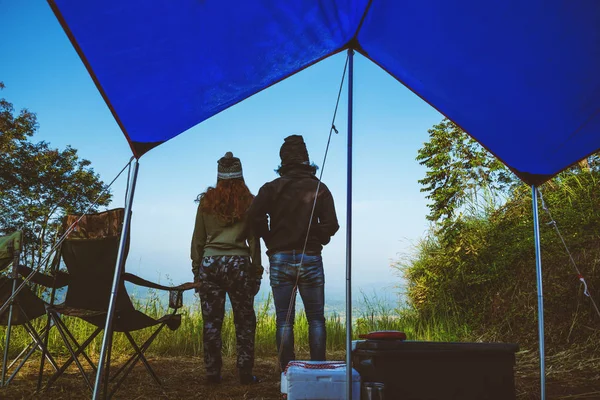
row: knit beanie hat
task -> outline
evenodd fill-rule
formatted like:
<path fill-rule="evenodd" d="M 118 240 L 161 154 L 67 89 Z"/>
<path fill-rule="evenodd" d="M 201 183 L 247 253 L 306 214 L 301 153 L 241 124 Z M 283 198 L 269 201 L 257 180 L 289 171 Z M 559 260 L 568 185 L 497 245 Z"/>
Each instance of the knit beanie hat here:
<path fill-rule="evenodd" d="M 292 164 L 302 164 L 309 165 L 309 157 L 305 143 L 301 135 L 292 135 L 285 138 L 280 150 L 281 165 L 284 166 Z"/>
<path fill-rule="evenodd" d="M 218 173 L 217 178 L 221 180 L 236 179 L 243 178 L 242 167 L 241 163 L 239 159 L 233 156 L 232 152 L 227 152 L 224 156 L 218 160 Z"/>

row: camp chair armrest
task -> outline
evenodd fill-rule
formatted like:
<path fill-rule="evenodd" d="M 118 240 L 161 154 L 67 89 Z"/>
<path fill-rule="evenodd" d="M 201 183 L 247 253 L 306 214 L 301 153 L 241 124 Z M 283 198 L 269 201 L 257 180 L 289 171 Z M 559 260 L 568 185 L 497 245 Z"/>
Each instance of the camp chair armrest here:
<path fill-rule="evenodd" d="M 140 277 L 130 273 L 124 273 L 122 278 L 126 281 L 133 283 L 137 285 L 160 290 L 164 290 L 169 292 L 169 307 L 177 310 L 183 306 L 183 301 L 182 296 L 184 291 L 191 289 L 195 289 L 198 283 L 189 282 L 176 286 L 165 286 L 154 283 L 146 280 Z"/>
<path fill-rule="evenodd" d="M 61 271 L 57 271 L 56 276 L 43 274 L 23 265 L 19 265 L 17 269 L 18 272 L 21 276 L 26 277 L 33 273 L 31 280 L 31 282 L 50 288 L 60 288 L 68 285 L 69 279 L 69 274 Z"/>
<path fill-rule="evenodd" d="M 126 281 L 133 283 L 137 285 L 160 290 L 171 291 L 184 291 L 196 288 L 197 284 L 190 282 L 185 283 L 177 286 L 166 286 L 155 283 L 144 279 L 136 275 L 129 273 L 124 273 L 122 278 Z"/>

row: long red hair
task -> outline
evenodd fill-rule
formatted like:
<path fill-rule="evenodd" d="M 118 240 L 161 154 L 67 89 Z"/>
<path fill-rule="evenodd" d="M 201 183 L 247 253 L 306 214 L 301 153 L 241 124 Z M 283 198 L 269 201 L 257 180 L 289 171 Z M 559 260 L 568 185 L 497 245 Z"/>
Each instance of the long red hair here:
<path fill-rule="evenodd" d="M 199 195 L 197 200 L 199 201 L 201 210 L 206 213 L 215 215 L 228 223 L 234 223 L 243 219 L 251 204 L 254 197 L 246 185 L 243 179 L 229 179 L 225 180 L 218 180 L 216 187 L 210 187 L 203 193 Z"/>

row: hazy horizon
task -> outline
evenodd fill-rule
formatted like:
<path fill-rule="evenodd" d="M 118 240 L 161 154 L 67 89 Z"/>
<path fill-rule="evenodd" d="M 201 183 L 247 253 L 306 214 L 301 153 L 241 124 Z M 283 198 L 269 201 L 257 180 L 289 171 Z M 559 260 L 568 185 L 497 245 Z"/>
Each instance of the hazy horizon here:
<path fill-rule="evenodd" d="M 347 100 L 345 87 L 335 125 L 340 133 L 333 135 L 326 165 L 322 162 L 346 54 L 337 54 L 224 111 L 145 154 L 140 160 L 140 169 L 134 202 L 130 253 L 125 269 L 150 280 L 164 280 L 167 274 L 174 283 L 191 280 L 190 242 L 196 211 L 195 197 L 216 181 L 216 161 L 228 150 L 242 160 L 246 183 L 255 195 L 264 183 L 276 178 L 274 170 L 279 163 L 279 148 L 289 134 L 303 134 L 311 160 L 324 169 L 323 179 L 333 194 L 341 228 L 323 252 L 327 299 L 332 302 L 344 293 L 346 254 L 346 140 Z M 371 290 L 393 296 L 401 279 L 390 266 L 393 261 L 405 257 L 428 228 L 426 200 L 417 181 L 425 175 L 425 170 L 415 159 L 418 150 L 428 138 L 427 130 L 444 118 L 439 113 L 367 59 L 357 54 L 355 58 L 354 104 L 353 255 L 353 293 Z M 45 140 L 59 149 L 69 145 L 77 149 L 80 157 L 90 160 L 94 169 L 105 182 L 110 182 L 132 156 L 127 142 L 76 52 L 46 2 L 3 2 L 4 22 L 0 31 L 8 40 L 0 42 L 0 51 L 5 57 L 0 67 L 0 79 L 6 86 L 0 96 L 13 103 L 16 110 L 27 108 L 37 114 L 40 128 L 33 141 Z M 115 182 L 111 207 L 123 207 L 126 180 L 124 176 Z M 268 275 L 264 276 L 261 294 L 269 290 Z M 263 266 L 269 265 L 263 252 Z"/>

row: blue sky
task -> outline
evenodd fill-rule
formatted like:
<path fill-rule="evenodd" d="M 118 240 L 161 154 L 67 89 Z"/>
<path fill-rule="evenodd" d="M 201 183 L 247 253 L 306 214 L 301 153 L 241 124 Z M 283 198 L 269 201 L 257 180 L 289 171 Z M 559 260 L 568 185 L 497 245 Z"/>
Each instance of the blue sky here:
<path fill-rule="evenodd" d="M 254 194 L 264 182 L 277 178 L 274 171 L 279 163 L 279 149 L 284 137 L 294 133 L 304 135 L 312 161 L 321 166 L 346 55 L 340 53 L 230 108 L 144 155 L 141 159 L 132 225 L 132 243 L 126 270 L 152 280 L 180 282 L 191 279 L 189 249 L 196 209 L 195 196 L 216 181 L 216 161 L 228 150 L 242 160 L 246 182 Z M 417 180 L 424 176 L 426 170 L 415 161 L 417 151 L 427 139 L 427 129 L 443 118 L 439 113 L 368 60 L 358 55 L 355 59 L 353 237 L 354 290 L 393 297 L 400 279 L 390 267 L 391 261 L 410 253 L 413 245 L 427 230 L 426 201 Z M 17 109 L 26 108 L 37 113 L 40 127 L 35 139 L 48 141 L 55 147 L 74 146 L 83 158 L 89 159 L 104 181 L 109 183 L 131 156 L 128 144 L 77 55 L 46 2 L 29 0 L 18 1 L 0 0 L 0 80 L 7 86 L 0 95 L 13 103 Z M 346 212 L 346 96 L 344 91 L 336 124 L 340 133 L 333 136 L 323 178 L 333 193 L 341 228 L 324 251 L 327 297 L 333 301 L 343 295 L 345 270 Z M 125 181 L 124 177 L 115 183 L 113 206 L 123 206 Z M 262 291 L 268 290 L 268 276 L 264 277 Z"/>

